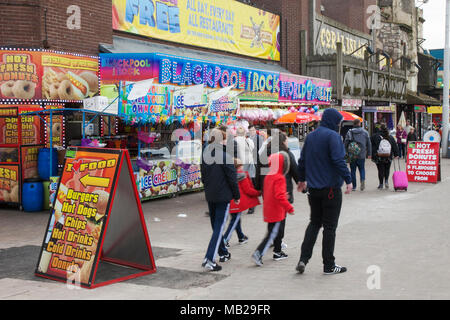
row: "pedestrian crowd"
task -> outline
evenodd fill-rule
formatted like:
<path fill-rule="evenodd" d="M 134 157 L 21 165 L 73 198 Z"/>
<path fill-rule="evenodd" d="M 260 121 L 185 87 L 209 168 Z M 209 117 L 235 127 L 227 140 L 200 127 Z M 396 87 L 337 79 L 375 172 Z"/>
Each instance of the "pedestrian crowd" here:
<path fill-rule="evenodd" d="M 311 256 L 319 232 L 323 227 L 322 254 L 324 274 L 336 274 L 346 272 L 347 268 L 336 264 L 334 254 L 336 234 L 343 198 L 342 187 L 345 183 L 345 193 L 349 194 L 357 188 L 357 169 L 360 177 L 359 182 L 360 191 L 364 191 L 366 187 L 365 161 L 370 158 L 377 166 L 379 181 L 378 189 L 389 188 L 389 178 L 391 163 L 396 158 L 405 157 L 406 143 L 418 140 L 414 129 L 408 121 L 406 128 L 399 125 L 394 138 L 384 124 L 376 128 L 371 138 L 359 120 L 354 120 L 352 128 L 348 130 L 344 137 L 340 135 L 343 117 L 337 110 L 331 108 L 324 111 L 319 127 L 307 135 L 298 161 L 289 148 L 287 135 L 279 129 L 258 129 L 251 125 L 247 129 L 239 126 L 233 136 L 225 125 L 209 131 L 207 143 L 203 151 L 201 172 L 212 230 L 212 233 L 202 265 L 205 270 L 218 271 L 222 269 L 217 260 L 221 263 L 231 260 L 230 241 L 235 231 L 240 245 L 249 241 L 241 222 L 243 213 L 253 214 L 256 207 L 262 204 L 263 218 L 268 230 L 250 257 L 257 266 L 263 266 L 263 260 L 269 249 L 273 247 L 273 260 L 278 261 L 289 257 L 283 250 L 286 246 L 283 242 L 287 214 L 293 215 L 295 211 L 293 204 L 295 192 L 307 193 L 310 207 L 310 220 L 305 232 L 296 269 L 297 273 L 304 273 Z"/>

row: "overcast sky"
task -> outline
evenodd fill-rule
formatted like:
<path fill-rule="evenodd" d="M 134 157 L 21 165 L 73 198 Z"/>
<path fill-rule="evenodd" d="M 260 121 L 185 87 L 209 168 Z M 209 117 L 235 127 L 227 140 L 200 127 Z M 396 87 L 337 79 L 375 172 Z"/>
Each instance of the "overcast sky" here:
<path fill-rule="evenodd" d="M 446 0 L 428 0 L 428 3 L 422 5 L 421 8 L 423 8 L 425 21 L 424 26 L 424 37 L 426 40 L 422 45 L 424 49 L 437 49 L 444 48 L 445 44 L 445 9 Z M 417 4 L 420 5 L 420 1 L 416 1 Z"/>

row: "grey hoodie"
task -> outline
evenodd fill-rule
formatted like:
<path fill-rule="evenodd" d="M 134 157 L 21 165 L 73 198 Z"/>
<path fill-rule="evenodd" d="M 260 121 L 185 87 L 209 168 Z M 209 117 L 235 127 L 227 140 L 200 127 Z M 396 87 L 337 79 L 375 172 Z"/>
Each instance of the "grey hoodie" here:
<path fill-rule="evenodd" d="M 344 142 L 346 150 L 350 142 L 355 141 L 360 145 L 361 149 L 361 151 L 358 157 L 360 159 L 365 159 L 367 155 L 368 156 L 372 154 L 372 147 L 369 135 L 367 131 L 363 128 L 361 127 L 357 127 L 359 128 L 353 128 L 348 131 Z"/>

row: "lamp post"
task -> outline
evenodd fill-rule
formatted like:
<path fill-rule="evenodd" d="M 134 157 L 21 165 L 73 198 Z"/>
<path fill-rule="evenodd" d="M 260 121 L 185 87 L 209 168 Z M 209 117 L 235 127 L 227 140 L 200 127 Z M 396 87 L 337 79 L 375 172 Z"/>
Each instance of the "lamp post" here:
<path fill-rule="evenodd" d="M 445 40 L 444 63 L 444 79 L 443 98 L 442 121 L 442 151 L 443 157 L 448 157 L 448 146 L 449 124 L 449 98 L 450 76 L 449 71 L 450 65 L 450 0 L 446 0 L 446 13 L 445 36 Z"/>

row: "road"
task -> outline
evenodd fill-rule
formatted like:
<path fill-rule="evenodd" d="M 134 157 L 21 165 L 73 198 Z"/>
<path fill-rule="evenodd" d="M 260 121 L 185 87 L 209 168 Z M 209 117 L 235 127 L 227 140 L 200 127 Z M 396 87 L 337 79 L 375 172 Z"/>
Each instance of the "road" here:
<path fill-rule="evenodd" d="M 299 257 L 299 249 L 309 218 L 309 209 L 305 194 L 295 193 L 295 215 L 287 218 L 284 242 L 288 245 L 286 252 L 290 258 L 277 262 L 272 260 L 270 250 L 264 258 L 264 266 L 256 267 L 249 257 L 265 234 L 266 226 L 262 220 L 262 207 L 258 208 L 253 215 L 243 215 L 243 229 L 250 239 L 247 244 L 239 245 L 235 234 L 230 242 L 232 259 L 222 264 L 223 270 L 217 273 L 203 272 L 201 265 L 211 233 L 209 218 L 205 215 L 206 205 L 202 192 L 182 195 L 176 198 L 144 202 L 143 208 L 157 267 L 157 273 L 94 289 L 71 288 L 62 283 L 36 277 L 34 272 L 48 219 L 48 212 L 29 213 L 0 209 L 0 299 L 10 300 L 33 299 L 130 299 L 234 300 L 249 299 L 265 300 L 354 299 L 450 299 L 450 293 L 450 242 L 449 205 L 448 196 L 450 189 L 450 161 L 444 159 L 442 165 L 442 182 L 435 184 L 411 183 L 407 192 L 395 192 L 391 190 L 378 190 L 376 167 L 371 161 L 366 162 L 367 170 L 366 190 L 345 195 L 338 229 L 335 254 L 337 263 L 348 267 L 348 273 L 328 276 L 322 274 L 321 251 L 321 234 L 318 239 L 313 257 L 302 276 L 294 271 Z"/>

